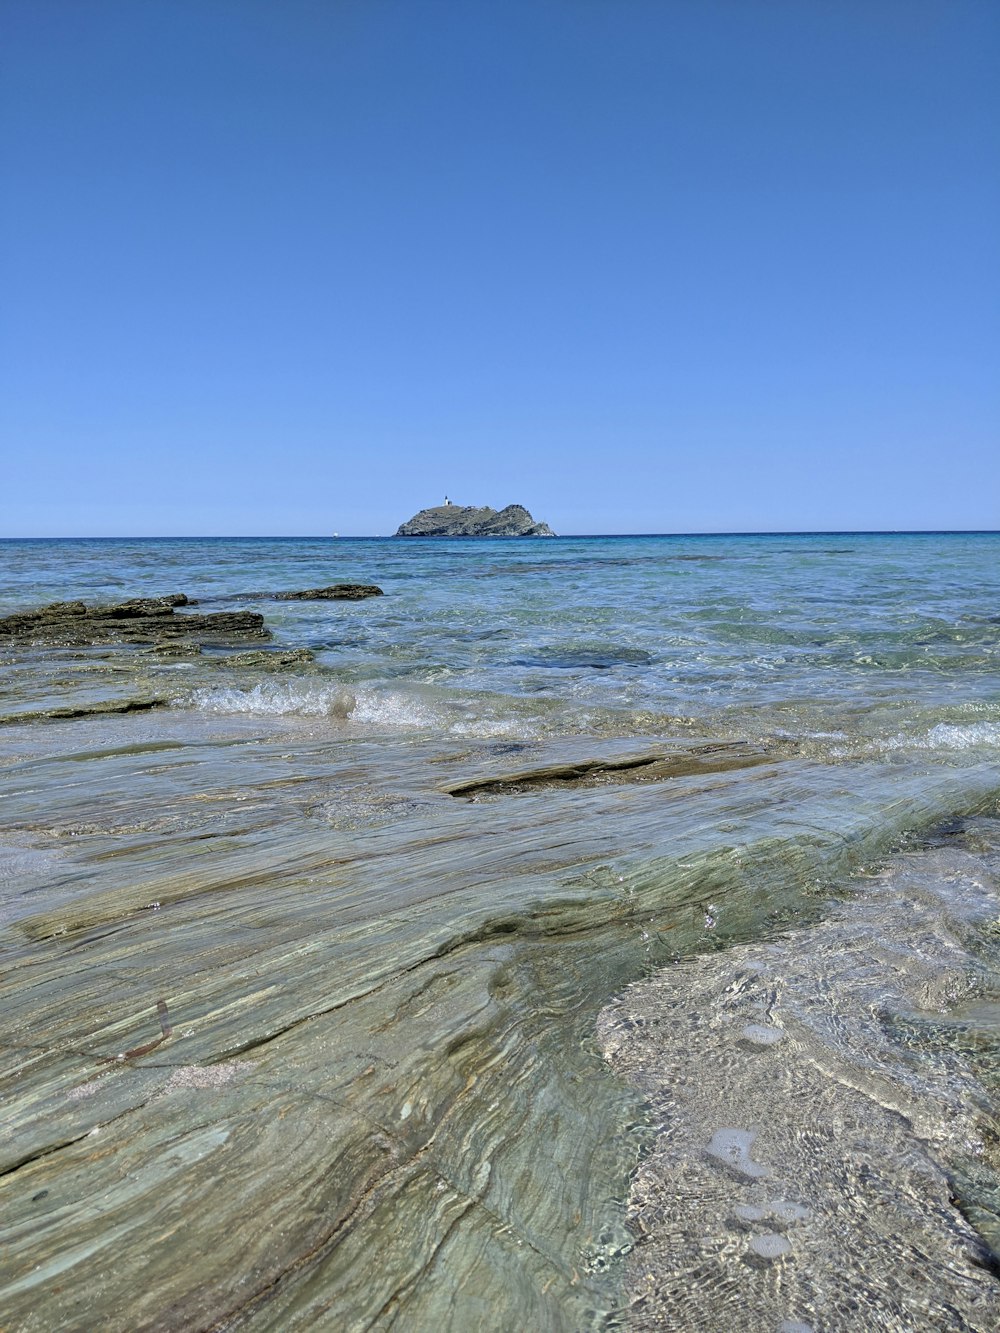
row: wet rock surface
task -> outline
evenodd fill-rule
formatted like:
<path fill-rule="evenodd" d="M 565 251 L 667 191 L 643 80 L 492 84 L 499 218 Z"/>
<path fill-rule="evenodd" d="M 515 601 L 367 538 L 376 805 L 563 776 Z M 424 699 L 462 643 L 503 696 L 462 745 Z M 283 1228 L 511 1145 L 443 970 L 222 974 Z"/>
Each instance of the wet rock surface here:
<path fill-rule="evenodd" d="M 168 706 L 169 701 L 165 698 L 128 698 L 96 701 L 75 706 L 65 706 L 35 710 L 23 710 L 17 713 L 0 716 L 0 725 L 18 725 L 38 721 L 58 721 L 77 720 L 101 715 L 124 714 L 148 711 Z"/>
<path fill-rule="evenodd" d="M 385 595 L 383 589 L 376 584 L 339 583 L 327 586 L 301 590 L 259 591 L 252 591 L 227 595 L 223 598 L 202 599 L 202 603 L 209 601 L 332 601 L 341 600 L 356 601 Z"/>
<path fill-rule="evenodd" d="M 244 611 L 203 614 L 184 612 L 176 615 L 176 608 L 190 605 L 185 593 L 159 598 L 142 598 L 109 605 L 88 605 L 81 601 L 59 602 L 35 610 L 19 612 L 0 619 L 0 644 L 21 643 L 51 646 L 84 646 L 115 643 L 146 644 L 181 639 L 212 645 L 223 645 L 269 639 L 270 635 L 260 614 Z"/>
<path fill-rule="evenodd" d="M 218 658 L 218 664 L 227 668 L 254 670 L 270 672 L 287 670 L 293 668 L 307 666 L 315 660 L 315 655 L 310 649 L 280 649 L 274 648 L 226 655 Z"/>
<path fill-rule="evenodd" d="M 776 756 L 766 747 L 734 742 L 725 744 L 689 745 L 672 751 L 662 750 L 638 754 L 615 755 L 604 758 L 584 758 L 565 763 L 513 770 L 500 775 L 482 774 L 451 783 L 443 788 L 449 795 L 475 800 L 482 796 L 519 794 L 525 792 L 574 787 L 581 788 L 625 783 L 658 782 L 699 773 L 720 772 L 772 762 Z"/>
<path fill-rule="evenodd" d="M 199 646 L 237 646 L 247 642 L 266 641 L 272 637 L 260 613 L 240 610 L 203 613 L 184 609 L 204 603 L 180 593 L 157 598 L 136 598 L 108 605 L 89 605 L 80 600 L 59 602 L 0 618 L 0 645 L 33 645 L 49 647 L 79 647 L 120 644 L 148 645 L 154 650 L 176 655 L 195 654 Z M 383 590 L 374 584 L 341 583 L 313 589 L 247 593 L 216 600 L 235 601 L 356 601 L 383 595 Z M 278 663 L 261 659 L 249 664 L 272 668 Z M 298 661 L 309 661 L 312 655 L 306 652 Z"/>
<path fill-rule="evenodd" d="M 403 537 L 542 537 L 555 535 L 545 522 L 536 522 L 527 509 L 519 504 L 512 504 L 499 511 L 488 506 L 478 507 L 449 504 L 424 509 L 400 526 L 395 535 Z"/>
<path fill-rule="evenodd" d="M 330 600 L 361 600 L 384 595 L 381 588 L 373 584 L 336 584 L 331 586 L 298 591 L 284 591 L 270 594 L 273 600 L 282 601 Z"/>
<path fill-rule="evenodd" d="M 447 758 L 436 741 L 332 745 L 328 726 L 262 737 L 258 719 L 213 723 L 154 713 L 44 730 L 39 742 L 6 730 L 5 846 L 0 845 L 0 1307 L 12 1330 L 91 1328 L 95 1309 L 106 1333 L 158 1330 L 535 1329 L 564 1333 L 615 1327 L 627 1171 L 647 1133 L 636 1095 L 615 1081 L 592 1045 L 597 1009 L 630 978 L 703 940 L 707 885 L 720 939 L 752 935 L 764 903 L 770 916 L 800 902 L 802 881 L 883 846 L 887 807 L 907 826 L 926 808 L 927 777 L 874 770 L 854 769 L 849 791 L 839 775 L 795 760 L 744 771 L 693 774 L 662 785 L 551 789 L 542 801 L 455 802 L 440 789 L 486 767 L 493 749 Z M 737 1107 L 714 1105 L 697 1146 L 702 1170 L 728 1190 L 724 1207 L 759 1202 L 762 1217 L 738 1220 L 739 1241 L 765 1282 L 794 1270 L 815 1204 L 791 1188 L 774 1140 L 745 1098 Z M 705 1151 L 717 1130 L 758 1131 L 748 1157 L 773 1173 L 748 1187 Z M 563 742 L 537 749 L 535 768 L 559 768 L 585 756 Z M 772 1021 L 752 996 L 733 1018 L 737 1042 L 748 1021 Z M 725 1322 L 666 1322 L 659 1327 L 748 1328 L 738 1315 Z M 589 761 L 625 752 L 586 741 Z M 661 738 L 648 751 L 682 749 Z M 943 775 L 933 807 L 952 786 Z"/>

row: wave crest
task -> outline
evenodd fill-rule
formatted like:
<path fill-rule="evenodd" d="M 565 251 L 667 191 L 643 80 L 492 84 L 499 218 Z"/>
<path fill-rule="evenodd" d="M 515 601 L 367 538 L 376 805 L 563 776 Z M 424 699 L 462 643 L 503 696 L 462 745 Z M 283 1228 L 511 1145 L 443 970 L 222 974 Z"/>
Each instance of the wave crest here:
<path fill-rule="evenodd" d="M 199 689 L 193 693 L 191 703 L 201 711 L 218 714 L 243 714 L 268 717 L 320 717 L 386 725 L 392 727 L 424 727 L 441 724 L 438 714 L 421 699 L 396 692 L 380 692 L 365 688 L 350 688 L 339 685 L 308 685 L 266 681 L 248 688 L 232 687 Z"/>

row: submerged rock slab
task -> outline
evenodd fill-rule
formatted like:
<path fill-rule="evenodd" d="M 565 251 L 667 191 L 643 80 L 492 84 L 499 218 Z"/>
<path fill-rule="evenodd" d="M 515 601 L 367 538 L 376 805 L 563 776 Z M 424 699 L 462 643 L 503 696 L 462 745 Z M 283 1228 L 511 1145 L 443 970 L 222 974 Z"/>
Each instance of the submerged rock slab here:
<path fill-rule="evenodd" d="M 218 659 L 218 665 L 240 670 L 284 671 L 309 665 L 315 661 L 315 655 L 311 650 L 303 648 L 282 650 L 271 648 L 227 655 Z"/>
<path fill-rule="evenodd" d="M 721 772 L 773 762 L 776 756 L 764 747 L 755 747 L 743 742 L 680 745 L 644 753 L 578 758 L 570 761 L 508 771 L 501 774 L 479 774 L 448 783 L 441 789 L 453 796 L 474 799 L 482 795 L 505 795 L 571 786 L 584 787 L 630 782 L 662 782 L 668 779 L 700 773 Z"/>
<path fill-rule="evenodd" d="M 175 608 L 189 605 L 185 593 L 154 599 L 132 599 L 118 604 L 89 606 L 82 601 L 62 602 L 0 618 L 0 643 L 15 642 L 49 646 L 84 646 L 119 643 L 154 643 L 165 640 L 186 639 L 205 644 L 225 644 L 264 640 L 270 637 L 262 616 L 253 612 L 223 612 L 211 614 L 175 613 Z"/>
<path fill-rule="evenodd" d="M 36 710 L 28 710 L 0 716 L 0 725 L 18 725 L 38 721 L 59 721 L 76 720 L 104 715 L 143 712 L 168 706 L 168 700 L 164 698 L 143 698 L 112 699 Z"/>
<path fill-rule="evenodd" d="M 527 509 L 518 504 L 508 505 L 499 512 L 488 506 L 480 507 L 447 504 L 422 510 L 412 518 L 400 525 L 395 535 L 405 537 L 550 537 L 555 535 L 545 522 L 536 522 Z"/>
<path fill-rule="evenodd" d="M 608 1326 L 619 1254 L 628 1246 L 622 1204 L 642 1113 L 592 1049 L 592 1024 L 603 1001 L 654 962 L 700 947 L 707 891 L 719 920 L 711 939 L 752 936 L 761 915 L 793 910 L 817 875 L 871 856 L 903 826 L 995 784 L 995 776 L 854 769 L 850 779 L 798 761 L 647 785 L 551 790 L 542 801 L 455 802 L 439 790 L 436 743 L 374 746 L 247 736 L 198 728 L 186 746 L 177 716 L 121 719 L 101 746 L 16 759 L 7 769 L 6 824 L 18 834 L 14 874 L 0 882 L 0 949 L 0 1305 L 11 1328 L 77 1328 L 97 1317 L 105 1333 L 147 1329 L 287 1330 L 537 1328 L 559 1333 Z M 317 813 L 332 794 L 370 786 L 422 802 L 419 813 L 386 826 L 335 830 Z M 558 745 L 538 756 L 557 767 L 569 757 Z"/>

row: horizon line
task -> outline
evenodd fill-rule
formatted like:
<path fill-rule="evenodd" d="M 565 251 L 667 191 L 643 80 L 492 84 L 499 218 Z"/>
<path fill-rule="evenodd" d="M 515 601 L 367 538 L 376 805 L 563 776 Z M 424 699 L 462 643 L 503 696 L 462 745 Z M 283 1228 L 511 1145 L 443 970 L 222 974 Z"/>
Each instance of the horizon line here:
<path fill-rule="evenodd" d="M 832 528 L 822 529 L 701 530 L 664 532 L 563 532 L 544 538 L 520 536 L 399 537 L 402 543 L 421 542 L 528 541 L 657 538 L 857 536 L 1000 535 L 1000 528 L 923 528 L 859 529 Z M 394 540 L 398 534 L 341 534 L 235 533 L 193 533 L 189 534 L 65 534 L 0 536 L 0 542 L 97 541 L 357 541 Z"/>

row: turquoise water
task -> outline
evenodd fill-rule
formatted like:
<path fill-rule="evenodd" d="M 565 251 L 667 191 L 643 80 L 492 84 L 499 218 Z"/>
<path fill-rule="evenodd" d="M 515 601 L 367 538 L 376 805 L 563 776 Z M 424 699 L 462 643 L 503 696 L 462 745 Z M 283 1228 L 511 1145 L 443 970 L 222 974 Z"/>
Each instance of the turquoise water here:
<path fill-rule="evenodd" d="M 359 721 L 520 738 L 585 731 L 629 734 L 674 718 L 721 733 L 785 736 L 834 753 L 925 747 L 944 753 L 995 748 L 1000 737 L 1000 537 L 996 534 L 821 536 L 655 537 L 474 542 L 297 539 L 9 542 L 1 547 L 0 606 L 9 609 L 75 597 L 96 600 L 179 591 L 236 606 L 240 592 L 306 587 L 338 581 L 377 582 L 387 597 L 359 604 L 272 604 L 266 616 L 280 643 L 315 649 L 324 673 L 306 685 L 210 688 L 190 698 L 178 683 L 176 702 L 225 712 L 321 713 L 337 685 L 359 687 Z"/>
<path fill-rule="evenodd" d="M 0 616 L 59 600 L 112 601 L 185 592 L 201 611 L 258 610 L 273 636 L 265 645 L 160 652 L 148 644 L 53 647 L 27 640 L 0 642 L 0 1317 L 13 1331 L 58 1328 L 398 1329 L 793 1328 L 819 1330 L 947 1327 L 991 1331 L 1000 1319 L 1000 1041 L 1000 533 L 575 538 L 446 542 L 381 539 L 64 540 L 0 542 Z M 375 582 L 385 595 L 357 602 L 259 600 L 256 593 Z"/>

